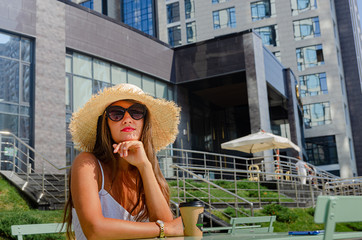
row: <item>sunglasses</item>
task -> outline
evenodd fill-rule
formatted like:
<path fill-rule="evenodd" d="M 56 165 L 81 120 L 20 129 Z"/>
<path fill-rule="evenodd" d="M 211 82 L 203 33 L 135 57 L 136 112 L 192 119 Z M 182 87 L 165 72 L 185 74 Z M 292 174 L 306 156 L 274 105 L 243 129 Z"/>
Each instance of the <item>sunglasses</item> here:
<path fill-rule="evenodd" d="M 120 106 L 108 106 L 105 111 L 108 118 L 113 121 L 117 122 L 123 119 L 127 111 L 129 113 L 131 117 L 135 120 L 139 120 L 145 117 L 147 111 L 146 107 L 142 104 L 140 104 L 136 103 L 128 108 L 124 108 Z"/>

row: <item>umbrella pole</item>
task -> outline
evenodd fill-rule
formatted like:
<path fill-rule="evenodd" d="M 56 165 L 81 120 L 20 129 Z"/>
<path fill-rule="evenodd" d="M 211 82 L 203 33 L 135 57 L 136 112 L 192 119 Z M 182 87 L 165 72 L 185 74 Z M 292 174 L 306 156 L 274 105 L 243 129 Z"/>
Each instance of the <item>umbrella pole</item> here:
<path fill-rule="evenodd" d="M 276 149 L 277 159 L 277 168 L 279 171 L 280 167 L 280 160 L 279 153 L 279 149 Z"/>

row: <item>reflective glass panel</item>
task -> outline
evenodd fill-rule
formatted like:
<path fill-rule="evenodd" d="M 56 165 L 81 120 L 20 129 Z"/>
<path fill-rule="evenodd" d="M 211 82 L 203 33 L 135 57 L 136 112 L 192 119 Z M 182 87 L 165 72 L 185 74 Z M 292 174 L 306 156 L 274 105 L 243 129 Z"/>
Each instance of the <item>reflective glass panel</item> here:
<path fill-rule="evenodd" d="M 110 64 L 100 60 L 96 59 L 93 60 L 94 74 L 94 79 L 109 83 L 110 83 Z"/>
<path fill-rule="evenodd" d="M 20 137 L 20 138 L 29 139 L 30 135 L 30 119 L 29 117 L 21 116 L 20 117 L 20 126 L 19 133 L 18 133 Z"/>
<path fill-rule="evenodd" d="M 73 76 L 73 111 L 76 111 L 86 103 L 90 98 L 92 94 L 92 81 L 89 79 L 84 78 L 75 76 Z"/>
<path fill-rule="evenodd" d="M 4 56 L 16 59 L 19 59 L 20 45 L 20 39 L 19 37 L 3 33 L 0 32 L 0 56 Z"/>
<path fill-rule="evenodd" d="M 11 113 L 15 113 L 17 114 L 19 110 L 19 109 L 18 105 L 9 104 L 0 102 L 0 112 Z"/>
<path fill-rule="evenodd" d="M 96 94 L 101 90 L 107 87 L 112 86 L 110 85 L 112 84 L 101 81 L 93 80 L 93 90 L 92 94 Z"/>
<path fill-rule="evenodd" d="M 6 59 L 0 58 L 0 98 L 2 101 L 15 103 L 19 103 L 19 62 L 17 61 Z"/>
<path fill-rule="evenodd" d="M 196 23 L 194 22 L 190 22 L 192 23 L 187 23 L 186 26 L 187 39 L 187 43 L 191 43 L 196 42 Z"/>
<path fill-rule="evenodd" d="M 65 64 L 66 68 L 66 73 L 72 73 L 72 57 L 70 56 L 66 56 L 66 60 Z"/>
<path fill-rule="evenodd" d="M 127 82 L 127 69 L 119 67 L 112 65 L 111 69 L 112 79 L 112 84 L 128 83 Z"/>
<path fill-rule="evenodd" d="M 18 116 L 16 115 L 12 115 L 8 114 L 0 113 L 0 130 L 8 131 L 16 135 L 18 135 Z"/>
<path fill-rule="evenodd" d="M 171 23 L 180 21 L 180 17 L 179 2 L 175 2 L 167 5 L 167 23 Z"/>
<path fill-rule="evenodd" d="M 78 75 L 90 78 L 92 77 L 92 58 L 87 56 L 75 53 L 73 55 L 73 73 Z"/>
<path fill-rule="evenodd" d="M 30 101 L 30 66 L 28 65 L 22 65 L 22 85 L 22 102 L 29 103 Z"/>
<path fill-rule="evenodd" d="M 156 82 L 156 97 L 159 98 L 163 98 L 167 99 L 167 95 L 168 91 L 167 84 L 162 82 Z"/>
<path fill-rule="evenodd" d="M 141 88 L 142 88 L 142 81 L 141 74 L 131 71 L 128 71 L 128 83 L 130 83 L 135 85 Z"/>
<path fill-rule="evenodd" d="M 27 62 L 31 62 L 31 47 L 30 43 L 31 44 L 30 40 L 26 39 L 21 39 L 21 58 L 22 60 Z"/>
<path fill-rule="evenodd" d="M 194 18 L 195 12 L 194 0 L 185 0 L 185 19 Z"/>
<path fill-rule="evenodd" d="M 155 96 L 155 83 L 154 79 L 151 78 L 146 76 L 143 76 L 142 81 L 143 79 L 143 88 L 144 92 L 145 92 L 153 96 Z"/>

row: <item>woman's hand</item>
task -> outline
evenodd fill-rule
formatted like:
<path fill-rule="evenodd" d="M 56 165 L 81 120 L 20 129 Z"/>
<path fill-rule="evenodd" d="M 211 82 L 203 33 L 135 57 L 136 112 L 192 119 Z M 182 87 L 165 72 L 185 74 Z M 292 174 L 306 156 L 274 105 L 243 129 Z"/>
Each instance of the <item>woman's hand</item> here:
<path fill-rule="evenodd" d="M 170 222 L 165 222 L 165 235 L 168 236 L 183 236 L 184 234 L 183 224 L 182 221 L 181 217 L 179 217 L 174 219 Z"/>
<path fill-rule="evenodd" d="M 143 144 L 141 141 L 131 140 L 133 141 L 125 141 L 118 144 L 113 144 L 114 151 L 113 152 L 118 154 L 130 164 L 133 165 L 138 168 L 143 166 L 147 163 L 149 163 L 149 161 L 145 152 Z"/>

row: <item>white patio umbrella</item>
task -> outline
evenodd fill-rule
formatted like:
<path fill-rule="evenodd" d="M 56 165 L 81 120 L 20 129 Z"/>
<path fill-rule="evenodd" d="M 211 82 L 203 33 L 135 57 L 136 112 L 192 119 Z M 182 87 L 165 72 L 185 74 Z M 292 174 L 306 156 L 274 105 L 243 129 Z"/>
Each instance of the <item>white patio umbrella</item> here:
<path fill-rule="evenodd" d="M 249 153 L 253 153 L 268 150 L 275 149 L 279 149 L 292 148 L 299 152 L 301 149 L 287 138 L 275 135 L 261 130 L 259 132 L 226 142 L 221 144 L 221 149 L 235 150 L 244 152 Z"/>

